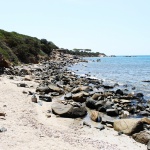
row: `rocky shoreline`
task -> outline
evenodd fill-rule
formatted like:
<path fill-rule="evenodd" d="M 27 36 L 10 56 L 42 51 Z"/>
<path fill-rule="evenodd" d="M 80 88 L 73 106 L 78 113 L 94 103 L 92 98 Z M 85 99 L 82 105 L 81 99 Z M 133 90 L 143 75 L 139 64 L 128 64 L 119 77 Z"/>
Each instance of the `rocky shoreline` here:
<path fill-rule="evenodd" d="M 118 85 L 106 84 L 101 80 L 88 77 L 80 77 L 75 74 L 67 69 L 67 67 L 85 60 L 80 59 L 80 58 L 65 54 L 59 53 L 49 61 L 42 61 L 41 63 L 34 65 L 27 65 L 17 66 L 5 69 L 5 74 L 9 79 L 13 81 L 16 76 L 21 78 L 22 82 L 16 84 L 17 87 L 30 88 L 30 87 L 26 82 L 34 81 L 37 85 L 35 89 L 31 91 L 23 91 L 23 93 L 30 96 L 30 101 L 41 106 L 50 104 L 50 108 L 46 110 L 46 115 L 49 119 L 53 114 L 60 117 L 67 118 L 81 118 L 83 127 L 91 128 L 93 126 L 92 121 L 96 123 L 95 129 L 101 130 L 105 130 L 108 128 L 113 128 L 117 131 L 119 136 L 123 134 L 129 135 L 136 141 L 147 145 L 147 149 L 150 149 L 150 122 L 149 118 L 150 114 L 150 107 L 149 103 L 144 100 L 142 93 L 138 93 L 134 94 L 121 90 Z M 86 116 L 89 116 L 89 120 L 85 120 Z M 137 118 L 140 116 L 142 118 Z"/>

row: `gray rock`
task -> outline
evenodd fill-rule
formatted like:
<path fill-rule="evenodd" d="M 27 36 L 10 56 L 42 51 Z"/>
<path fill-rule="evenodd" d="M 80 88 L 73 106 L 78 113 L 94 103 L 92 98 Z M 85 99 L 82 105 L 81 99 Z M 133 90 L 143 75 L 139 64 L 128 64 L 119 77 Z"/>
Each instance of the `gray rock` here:
<path fill-rule="evenodd" d="M 100 131 L 106 128 L 103 126 L 105 125 L 99 124 L 97 128 L 96 126 L 95 128 L 100 130 Z"/>
<path fill-rule="evenodd" d="M 141 132 L 133 134 L 132 136 L 134 140 L 143 144 L 148 144 L 148 143 L 150 139 L 150 132 L 148 131 L 141 131 Z"/>
<path fill-rule="evenodd" d="M 83 121 L 83 125 L 87 126 L 91 128 L 91 125 L 85 121 Z"/>
<path fill-rule="evenodd" d="M 100 115 L 102 119 L 101 123 L 104 124 L 108 124 L 106 123 L 111 124 L 113 125 L 114 121 L 114 120 L 115 119 L 103 113 L 99 112 L 99 116 Z"/>
<path fill-rule="evenodd" d="M 67 93 L 64 97 L 66 100 L 70 100 L 72 97 L 72 93 L 70 92 L 71 93 Z"/>
<path fill-rule="evenodd" d="M 45 92 L 43 93 L 47 94 L 51 91 L 50 90 L 48 86 L 41 86 L 36 88 L 36 92 Z"/>
<path fill-rule="evenodd" d="M 82 117 L 86 115 L 87 114 L 87 110 L 86 110 L 85 106 L 80 106 L 82 107 L 72 107 L 70 114 L 72 114 L 68 116 L 72 118 Z"/>
<path fill-rule="evenodd" d="M 95 109 L 96 108 L 95 103 L 96 105 L 96 101 L 91 99 L 87 99 L 89 100 L 86 100 L 86 105 L 88 108 Z"/>
<path fill-rule="evenodd" d="M 139 115 L 145 116 L 149 116 L 150 114 L 149 112 L 145 111 L 141 111 L 140 110 Z"/>
<path fill-rule="evenodd" d="M 58 96 L 61 95 L 57 92 L 51 92 L 51 96 Z"/>
<path fill-rule="evenodd" d="M 123 95 L 123 91 L 119 89 L 117 90 L 116 90 L 115 94 L 118 95 L 116 94 Z"/>
<path fill-rule="evenodd" d="M 73 107 L 73 106 L 69 104 L 65 105 L 61 103 L 54 103 L 53 105 L 52 103 L 51 109 L 52 107 L 52 112 L 57 115 L 64 117 L 73 118 L 82 117 L 86 115 L 87 113 L 87 111 L 85 107 L 81 105 L 81 107 Z"/>
<path fill-rule="evenodd" d="M 111 89 L 115 87 L 115 84 L 112 84 L 104 83 L 103 86 L 105 89 Z"/>
<path fill-rule="evenodd" d="M 39 99 L 43 101 L 50 102 L 52 101 L 51 97 L 48 95 L 41 95 L 40 94 Z"/>
<path fill-rule="evenodd" d="M 0 132 L 6 132 L 8 130 L 4 127 L 2 127 L 1 129 L 0 127 Z"/>
<path fill-rule="evenodd" d="M 69 104 L 65 105 L 61 103 L 54 103 L 53 105 L 52 103 L 51 109 L 52 107 L 52 112 L 57 115 L 63 116 L 64 117 L 68 115 L 68 112 L 70 112 L 72 108 L 72 105 Z"/>
<path fill-rule="evenodd" d="M 118 116 L 119 114 L 117 109 L 107 109 L 106 112 L 108 116 Z"/>
<path fill-rule="evenodd" d="M 48 85 L 48 86 L 50 90 L 50 92 L 56 92 L 60 94 L 63 94 L 64 93 L 63 89 L 60 88 L 55 85 L 51 84 Z"/>
<path fill-rule="evenodd" d="M 17 86 L 20 87 L 27 87 L 27 84 L 23 83 L 18 83 Z"/>
<path fill-rule="evenodd" d="M 150 141 L 149 139 L 147 146 L 147 150 L 150 150 Z"/>

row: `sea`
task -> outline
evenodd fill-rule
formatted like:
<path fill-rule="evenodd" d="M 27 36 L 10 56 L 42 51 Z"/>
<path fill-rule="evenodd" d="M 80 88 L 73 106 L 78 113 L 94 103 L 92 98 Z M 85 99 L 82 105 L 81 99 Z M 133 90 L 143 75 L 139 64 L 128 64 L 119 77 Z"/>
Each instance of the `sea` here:
<path fill-rule="evenodd" d="M 112 83 L 116 83 L 120 86 L 118 88 L 125 90 L 126 90 L 127 88 L 130 93 L 143 93 L 146 100 L 150 100 L 150 56 L 146 55 L 148 56 L 126 56 L 106 57 L 84 57 L 83 59 L 88 61 L 86 62 L 82 62 L 72 65 L 74 66 L 69 67 L 69 70 L 80 76 L 85 76 L 87 75 L 93 78 L 97 78 L 105 82 Z"/>

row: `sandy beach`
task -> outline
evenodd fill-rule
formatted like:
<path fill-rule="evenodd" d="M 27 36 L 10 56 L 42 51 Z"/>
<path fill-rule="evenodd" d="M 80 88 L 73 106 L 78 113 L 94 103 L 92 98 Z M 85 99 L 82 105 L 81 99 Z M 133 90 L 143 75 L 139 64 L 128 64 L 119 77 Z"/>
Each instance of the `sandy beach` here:
<path fill-rule="evenodd" d="M 78 118 L 76 119 L 60 118 L 51 113 L 51 115 L 47 114 L 47 110 L 51 110 L 51 105 L 54 101 L 47 103 L 43 101 L 41 106 L 40 103 L 35 103 L 31 102 L 31 95 L 23 94 L 29 91 L 35 92 L 35 88 L 38 83 L 31 81 L 21 81 L 21 77 L 15 77 L 14 80 L 8 79 L 8 76 L 1 75 L 0 80 L 0 112 L 6 113 L 6 116 L 1 116 L 0 121 L 0 127 L 3 127 L 7 129 L 7 131 L 0 133 L 0 140 L 1 138 L 0 146 L 0 150 L 28 150 L 26 149 L 35 150 L 56 150 L 60 149 L 65 150 L 77 150 L 81 149 L 86 150 L 94 150 L 98 149 L 105 150 L 134 150 L 132 149 L 141 150 L 146 150 L 146 145 L 138 143 L 128 136 L 124 135 L 119 136 L 117 132 L 112 128 L 108 128 L 108 127 L 101 131 L 93 127 L 91 128 L 83 126 L 83 120 Z M 26 83 L 30 86 L 28 88 L 22 87 L 17 87 L 17 83 L 22 83 L 20 82 Z"/>

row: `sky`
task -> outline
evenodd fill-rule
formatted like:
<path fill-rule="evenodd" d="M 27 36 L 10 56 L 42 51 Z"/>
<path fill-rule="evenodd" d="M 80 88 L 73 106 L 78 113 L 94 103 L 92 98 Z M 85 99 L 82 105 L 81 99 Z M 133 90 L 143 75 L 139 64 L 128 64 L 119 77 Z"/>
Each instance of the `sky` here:
<path fill-rule="evenodd" d="M 41 39 L 44 38 L 55 43 L 55 44 L 61 48 L 73 49 L 76 48 L 86 49 L 90 49 L 94 52 L 101 52 L 107 55 L 150 55 L 150 0 L 0 0 L 1 9 L 0 10 L 0 29 L 2 29 L 10 32 L 13 31 Z"/>

